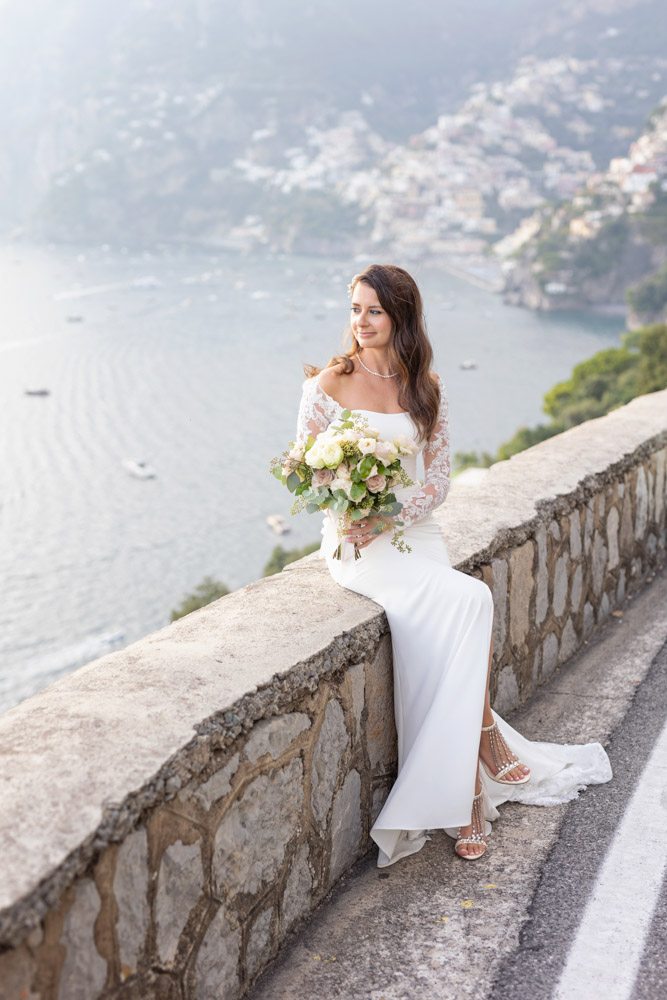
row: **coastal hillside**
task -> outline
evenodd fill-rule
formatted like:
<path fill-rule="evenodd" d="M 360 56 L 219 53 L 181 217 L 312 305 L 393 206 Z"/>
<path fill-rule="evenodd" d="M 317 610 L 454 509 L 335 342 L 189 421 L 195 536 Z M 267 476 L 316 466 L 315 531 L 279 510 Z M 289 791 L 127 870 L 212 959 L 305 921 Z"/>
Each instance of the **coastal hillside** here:
<path fill-rule="evenodd" d="M 291 252 L 381 252 L 408 257 L 439 256 L 481 273 L 488 264 L 485 250 L 547 199 L 569 197 L 591 173 L 625 151 L 629 138 L 665 90 L 667 27 L 662 0 L 514 0 L 498 19 L 492 0 L 471 0 L 466 6 L 415 0 L 403 21 L 388 16 L 382 0 L 361 0 L 351 8 L 332 0 L 304 4 L 295 0 L 254 0 L 239 5 L 227 0 L 61 0 L 5 0 L 0 6 L 0 124 L 5 141 L 0 159 L 0 227 L 24 238 L 136 245 L 181 241 L 245 250 L 261 248 Z"/>
<path fill-rule="evenodd" d="M 667 96 L 649 116 L 645 126 L 623 156 L 612 158 L 606 171 L 593 171 L 575 197 L 539 208 L 507 244 L 496 249 L 515 251 L 507 259 L 506 302 L 544 310 L 590 307 L 629 307 L 628 326 L 634 328 L 663 320 L 667 314 Z"/>

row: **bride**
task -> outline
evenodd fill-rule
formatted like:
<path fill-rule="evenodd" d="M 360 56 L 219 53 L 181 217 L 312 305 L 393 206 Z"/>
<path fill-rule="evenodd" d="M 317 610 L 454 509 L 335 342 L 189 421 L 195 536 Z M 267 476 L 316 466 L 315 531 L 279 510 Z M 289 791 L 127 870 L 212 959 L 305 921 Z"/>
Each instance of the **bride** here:
<path fill-rule="evenodd" d="M 384 439 L 406 434 L 416 441 L 424 469 L 423 483 L 417 479 L 417 454 L 402 461 L 414 485 L 394 491 L 403 508 L 396 518 L 364 519 L 345 530 L 342 560 L 332 557 L 339 540 L 334 518 L 325 515 L 321 552 L 335 581 L 342 586 L 372 599 L 385 609 L 392 636 L 395 716 L 398 739 L 398 776 L 370 832 L 379 849 L 378 867 L 384 867 L 423 848 L 429 829 L 442 828 L 455 840 L 455 853 L 468 860 L 482 857 L 498 805 L 507 799 L 545 805 L 571 800 L 588 784 L 609 781 L 612 769 L 600 743 L 571 747 L 527 741 L 492 710 L 489 699 L 489 680 L 492 656 L 493 595 L 486 583 L 453 568 L 432 511 L 446 500 L 451 479 L 447 397 L 444 383 L 431 368 L 433 352 L 425 330 L 421 297 L 416 283 L 404 269 L 389 265 L 372 265 L 354 277 L 349 287 L 351 347 L 321 370 L 308 365 L 298 417 L 297 439 L 316 437 L 346 409 L 361 413 Z M 400 552 L 390 541 L 400 521 L 410 552 Z"/>

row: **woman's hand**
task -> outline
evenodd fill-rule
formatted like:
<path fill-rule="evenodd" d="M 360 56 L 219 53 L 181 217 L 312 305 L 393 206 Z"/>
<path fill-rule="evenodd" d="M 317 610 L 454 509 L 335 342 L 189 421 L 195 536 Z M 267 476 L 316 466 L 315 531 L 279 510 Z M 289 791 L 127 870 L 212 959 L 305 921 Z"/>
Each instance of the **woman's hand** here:
<path fill-rule="evenodd" d="M 379 537 L 379 533 L 374 533 L 373 529 L 384 524 L 383 532 L 388 529 L 394 527 L 394 519 L 390 517 L 378 516 L 367 516 L 359 521 L 355 522 L 344 532 L 346 539 L 353 543 L 356 549 L 362 549 L 371 543 L 375 538 Z"/>

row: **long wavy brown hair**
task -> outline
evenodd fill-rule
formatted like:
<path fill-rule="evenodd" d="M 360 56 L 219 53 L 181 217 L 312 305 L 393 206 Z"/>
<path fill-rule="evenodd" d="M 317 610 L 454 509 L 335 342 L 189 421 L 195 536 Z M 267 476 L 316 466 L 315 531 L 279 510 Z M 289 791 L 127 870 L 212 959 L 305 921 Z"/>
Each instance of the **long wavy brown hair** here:
<path fill-rule="evenodd" d="M 399 391 L 398 401 L 403 410 L 408 412 L 419 429 L 423 440 L 430 436 L 437 422 L 440 397 L 438 385 L 429 375 L 433 359 L 433 351 L 426 332 L 422 300 L 417 284 L 408 272 L 398 266 L 373 264 L 353 277 L 350 288 L 352 292 L 358 282 L 363 281 L 376 291 L 379 302 L 392 321 L 392 335 L 388 350 L 390 369 L 398 372 Z M 350 374 L 354 369 L 354 357 L 360 349 L 349 322 L 344 334 L 344 346 L 349 348 L 342 354 L 333 356 L 325 367 L 339 366 L 339 375 Z M 308 378 L 316 376 L 323 369 L 304 363 L 304 372 Z"/>

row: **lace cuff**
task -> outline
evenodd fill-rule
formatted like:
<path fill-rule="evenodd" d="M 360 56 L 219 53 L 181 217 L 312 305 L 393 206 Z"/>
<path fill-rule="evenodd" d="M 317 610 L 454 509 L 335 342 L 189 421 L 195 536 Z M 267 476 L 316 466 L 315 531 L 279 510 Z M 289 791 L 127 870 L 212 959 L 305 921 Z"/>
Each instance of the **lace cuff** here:
<path fill-rule="evenodd" d="M 423 517 L 442 504 L 448 495 L 450 483 L 450 447 L 448 402 L 445 385 L 438 374 L 437 380 L 440 391 L 440 401 L 437 421 L 433 431 L 427 441 L 423 453 L 425 475 L 424 484 L 403 502 L 403 508 L 397 519 L 404 521 L 404 528 Z"/>

